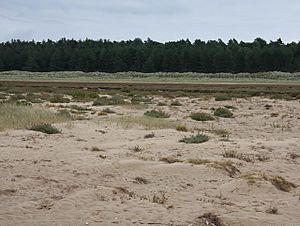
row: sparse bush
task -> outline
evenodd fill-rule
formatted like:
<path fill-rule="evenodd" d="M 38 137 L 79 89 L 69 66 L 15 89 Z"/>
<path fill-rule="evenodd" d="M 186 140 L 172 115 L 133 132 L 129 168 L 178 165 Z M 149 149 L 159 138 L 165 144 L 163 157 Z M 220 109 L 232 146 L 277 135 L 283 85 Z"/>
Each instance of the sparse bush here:
<path fill-rule="evenodd" d="M 37 125 L 30 128 L 30 130 L 42 132 L 48 134 L 55 134 L 60 133 L 62 132 L 55 127 L 50 124 L 40 124 L 42 125 Z"/>
<path fill-rule="evenodd" d="M 171 157 L 164 157 L 160 158 L 160 161 L 170 164 L 178 162 L 182 162 L 182 161 L 174 157 L 170 156 Z"/>
<path fill-rule="evenodd" d="M 144 113 L 144 116 L 156 118 L 169 118 L 170 116 L 170 115 L 160 110 L 156 111 L 158 110 L 150 110 L 152 111 L 148 111 Z"/>
<path fill-rule="evenodd" d="M 167 106 L 167 103 L 163 102 L 158 102 L 157 106 Z"/>
<path fill-rule="evenodd" d="M 144 136 L 145 139 L 154 138 L 155 136 L 156 135 L 152 132 L 153 133 L 147 134 Z"/>
<path fill-rule="evenodd" d="M 202 134 L 198 133 L 200 134 L 189 136 L 191 137 L 185 137 L 178 141 L 180 142 L 189 143 L 187 144 L 194 143 L 203 143 L 208 141 L 209 139 L 209 137 L 207 135 L 203 134 Z"/>
<path fill-rule="evenodd" d="M 143 149 L 138 145 L 135 146 L 135 148 L 134 146 L 132 150 L 135 152 L 141 152 Z"/>
<path fill-rule="evenodd" d="M 106 97 L 100 97 L 95 100 L 94 99 L 93 106 L 99 106 L 116 105 L 123 105 L 127 103 L 121 98 L 115 96 L 110 98 Z"/>
<path fill-rule="evenodd" d="M 91 150 L 93 152 L 104 152 L 104 150 L 102 149 L 97 148 L 99 147 L 92 147 Z"/>
<path fill-rule="evenodd" d="M 219 95 L 215 97 L 215 100 L 218 101 L 223 101 L 230 100 L 233 98 L 231 96 L 224 94 L 223 95 Z"/>
<path fill-rule="evenodd" d="M 184 125 L 178 125 L 176 128 L 177 131 L 186 132 L 188 132 L 188 128 Z"/>
<path fill-rule="evenodd" d="M 225 105 L 224 107 L 228 109 L 236 109 L 236 107 L 229 105 Z"/>
<path fill-rule="evenodd" d="M 64 96 L 58 95 L 56 95 L 50 98 L 50 100 L 51 103 L 68 103 L 71 101 L 67 98 L 62 97 Z"/>
<path fill-rule="evenodd" d="M 182 105 L 178 100 L 174 100 L 176 101 L 171 102 L 171 106 L 182 106 Z"/>
<path fill-rule="evenodd" d="M 233 113 L 229 110 L 225 108 L 218 108 L 214 111 L 214 115 L 219 117 L 228 118 L 229 118 L 233 117 Z"/>
<path fill-rule="evenodd" d="M 109 108 L 106 108 L 101 111 L 104 112 L 108 114 L 112 114 L 117 113 Z"/>
<path fill-rule="evenodd" d="M 194 120 L 199 121 L 210 121 L 214 120 L 214 116 L 213 118 L 210 114 L 201 112 L 196 112 L 198 113 L 194 113 L 189 116 Z"/>
<path fill-rule="evenodd" d="M 223 152 L 223 157 L 226 158 L 234 158 L 244 161 L 248 162 L 252 162 L 254 161 L 253 158 L 250 158 L 252 157 L 242 153 L 238 153 L 235 151 L 231 150 L 227 151 L 227 150 Z"/>
<path fill-rule="evenodd" d="M 0 130 L 11 129 L 17 129 L 30 128 L 36 125 L 66 121 L 70 119 L 70 117 L 59 113 L 55 113 L 48 110 L 36 107 L 26 106 L 19 106 L 12 104 L 4 103 L 6 104 L 0 104 Z"/>

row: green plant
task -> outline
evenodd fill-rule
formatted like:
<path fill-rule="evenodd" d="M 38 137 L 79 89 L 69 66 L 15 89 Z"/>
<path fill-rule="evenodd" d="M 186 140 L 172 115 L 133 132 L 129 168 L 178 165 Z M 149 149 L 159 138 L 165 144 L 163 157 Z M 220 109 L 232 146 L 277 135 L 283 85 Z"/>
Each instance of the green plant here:
<path fill-rule="evenodd" d="M 230 100 L 233 98 L 231 96 L 223 94 L 224 95 L 219 95 L 215 97 L 215 100 L 218 101 L 223 101 Z"/>
<path fill-rule="evenodd" d="M 194 120 L 199 121 L 210 121 L 214 120 L 214 116 L 213 118 L 210 114 L 201 112 L 196 112 L 198 113 L 194 113 L 189 116 Z"/>
<path fill-rule="evenodd" d="M 198 133 L 200 134 L 189 136 L 191 137 L 185 137 L 178 141 L 180 142 L 189 143 L 187 144 L 192 143 L 201 143 L 206 142 L 210 139 L 209 138 L 207 135 L 203 134 L 202 134 Z"/>
<path fill-rule="evenodd" d="M 167 103 L 163 102 L 159 102 L 158 101 L 157 106 L 167 106 Z"/>
<path fill-rule="evenodd" d="M 214 115 L 220 117 L 229 118 L 233 117 L 233 113 L 229 110 L 225 108 L 217 108 L 216 110 L 215 108 Z"/>
<path fill-rule="evenodd" d="M 182 105 L 179 101 L 175 100 L 176 101 L 171 102 L 171 106 L 182 106 Z"/>
<path fill-rule="evenodd" d="M 50 124 L 40 124 L 42 125 L 37 125 L 30 128 L 30 130 L 42 132 L 48 134 L 55 134 L 60 133 L 62 132 L 55 127 Z"/>
<path fill-rule="evenodd" d="M 50 100 L 51 103 L 68 103 L 71 101 L 67 98 L 62 97 L 64 96 L 58 95 L 56 95 L 50 98 Z"/>
<path fill-rule="evenodd" d="M 169 118 L 170 116 L 170 115 L 160 110 L 156 111 L 158 110 L 150 110 L 152 111 L 148 111 L 144 113 L 144 116 L 156 118 Z"/>
<path fill-rule="evenodd" d="M 93 101 L 93 106 L 98 106 L 115 105 L 124 105 L 126 102 L 122 99 L 119 97 L 113 96 L 115 97 L 100 97 Z"/>

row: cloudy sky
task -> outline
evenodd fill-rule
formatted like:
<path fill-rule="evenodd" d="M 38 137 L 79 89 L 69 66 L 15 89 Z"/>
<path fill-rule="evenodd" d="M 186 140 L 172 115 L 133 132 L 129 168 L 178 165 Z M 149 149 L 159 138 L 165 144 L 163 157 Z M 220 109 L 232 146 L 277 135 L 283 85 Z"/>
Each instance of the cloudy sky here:
<path fill-rule="evenodd" d="M 150 38 L 159 41 L 175 40 L 188 38 L 192 40 L 197 39 L 207 40 L 220 38 L 226 41 L 232 37 L 238 40 L 251 41 L 257 37 L 261 37 L 269 41 L 281 37 L 284 42 L 300 41 L 300 0 L 289 0 L 285 1 L 279 0 L 0 0 L 0 42 L 14 39 L 29 40 L 58 39 L 62 37 L 78 39 L 88 38 L 93 39 L 127 40 L 139 37 L 143 39 Z"/>

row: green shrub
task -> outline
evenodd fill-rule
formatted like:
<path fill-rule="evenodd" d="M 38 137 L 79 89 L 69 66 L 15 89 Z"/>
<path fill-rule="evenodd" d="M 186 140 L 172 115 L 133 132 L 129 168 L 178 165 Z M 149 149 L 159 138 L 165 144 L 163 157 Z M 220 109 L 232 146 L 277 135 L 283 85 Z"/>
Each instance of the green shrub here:
<path fill-rule="evenodd" d="M 157 106 L 167 106 L 167 103 L 163 102 L 159 102 L 158 101 Z"/>
<path fill-rule="evenodd" d="M 42 125 L 37 125 L 30 128 L 30 130 L 42 132 L 48 134 L 54 134 L 61 133 L 61 131 L 60 131 L 55 127 L 50 124 L 40 124 Z"/>
<path fill-rule="evenodd" d="M 214 111 L 214 115 L 220 117 L 229 118 L 233 117 L 233 113 L 229 110 L 225 108 L 218 108 Z"/>
<path fill-rule="evenodd" d="M 71 101 L 67 98 L 63 98 L 65 97 L 58 95 L 56 95 L 50 98 L 50 100 L 51 103 L 68 103 Z"/>
<path fill-rule="evenodd" d="M 189 136 L 191 137 L 185 137 L 178 141 L 180 142 L 189 143 L 187 144 L 194 143 L 201 143 L 205 142 L 209 140 L 209 137 L 207 135 L 203 134 L 202 134 L 198 133 L 200 134 Z"/>
<path fill-rule="evenodd" d="M 95 100 L 94 99 L 93 106 L 98 106 L 115 105 L 122 105 L 126 103 L 123 99 L 116 97 L 109 98 L 105 97 L 101 97 L 99 98 Z"/>
<path fill-rule="evenodd" d="M 94 99 L 99 98 L 99 96 L 96 92 L 84 91 L 77 90 L 69 94 L 76 100 L 82 100 L 80 101 L 84 100 L 88 101 Z"/>
<path fill-rule="evenodd" d="M 233 98 L 231 96 L 227 95 L 219 95 L 215 97 L 215 100 L 218 101 L 223 101 L 230 100 Z"/>
<path fill-rule="evenodd" d="M 160 110 L 159 111 L 155 110 L 150 110 L 152 111 L 148 111 L 144 113 L 144 116 L 156 118 L 169 118 L 170 116 L 170 115 Z"/>
<path fill-rule="evenodd" d="M 182 105 L 179 101 L 175 100 L 177 101 L 173 101 L 171 104 L 171 106 L 182 106 Z"/>
<path fill-rule="evenodd" d="M 193 120 L 200 121 L 210 121 L 214 120 L 214 116 L 213 118 L 210 114 L 201 112 L 197 112 L 197 113 L 190 114 L 192 115 L 190 116 Z"/>

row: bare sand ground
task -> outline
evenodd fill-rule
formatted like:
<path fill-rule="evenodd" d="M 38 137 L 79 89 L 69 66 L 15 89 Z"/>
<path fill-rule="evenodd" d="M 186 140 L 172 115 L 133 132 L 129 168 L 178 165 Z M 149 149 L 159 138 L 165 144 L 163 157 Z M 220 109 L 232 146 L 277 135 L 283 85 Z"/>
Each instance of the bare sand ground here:
<path fill-rule="evenodd" d="M 171 118 L 166 120 L 186 125 L 191 131 L 181 132 L 174 129 L 146 129 L 137 125 L 128 126 L 112 122 L 123 115 L 143 115 L 145 109 L 117 106 L 109 107 L 117 113 L 106 116 L 89 115 L 90 120 L 77 121 L 54 125 L 62 130 L 61 134 L 48 135 L 28 130 L 8 130 L 0 133 L 0 226 L 64 225 L 215 225 L 210 221 L 205 219 L 200 222 L 199 217 L 206 213 L 216 214 L 224 225 L 262 226 L 267 225 L 276 225 L 295 226 L 300 225 L 300 158 L 300 101 L 272 100 L 260 97 L 245 99 L 236 99 L 220 102 L 186 98 L 177 98 L 184 105 L 176 107 L 149 105 L 149 109 L 161 109 L 171 114 Z M 212 122 L 197 122 L 188 117 L 191 112 L 201 111 L 211 113 L 210 108 L 231 105 L 237 108 L 233 112 L 235 117 L 230 119 L 218 118 Z M 194 128 L 198 128 L 211 137 L 208 142 L 200 144 L 187 144 L 178 142 L 182 137 L 197 133 Z M 229 137 L 221 137 L 213 133 L 219 129 L 225 129 L 230 132 Z M 205 164 L 193 165 L 187 161 L 191 160 L 208 160 Z M 235 158 L 225 158 L 223 153 L 230 153 L 235 152 Z M 144 135 L 154 132 L 154 137 L 146 139 Z M 162 161 L 163 158 L 173 160 L 174 164 Z M 229 166 L 222 167 L 222 163 L 230 161 Z M 104 107 L 92 107 L 97 111 Z M 161 96 L 154 102 L 163 101 Z M 280 181 L 279 176 L 287 180 Z"/>

